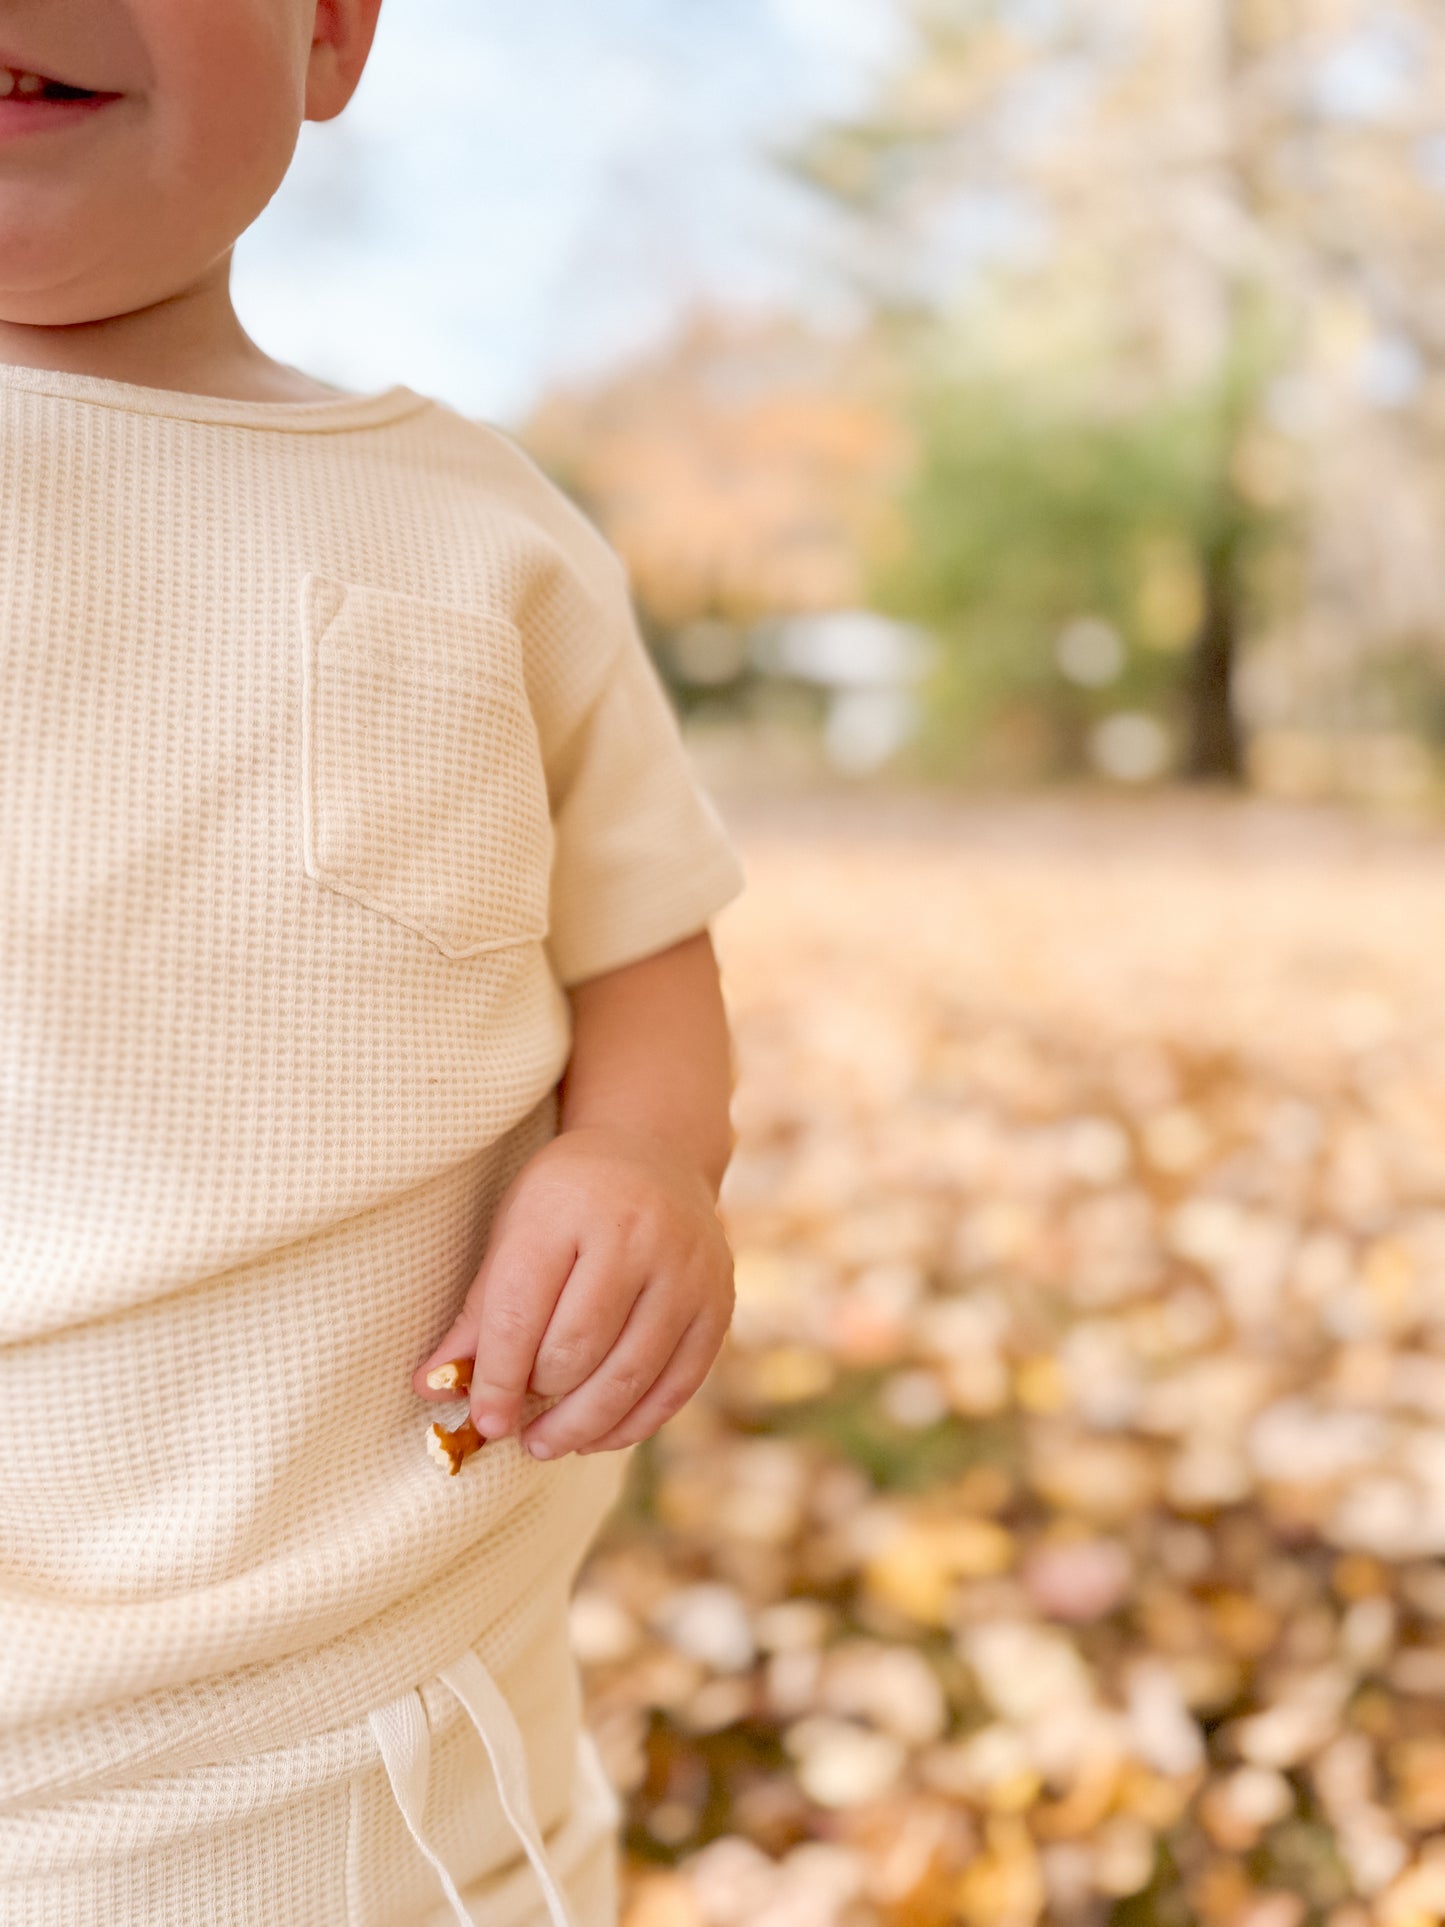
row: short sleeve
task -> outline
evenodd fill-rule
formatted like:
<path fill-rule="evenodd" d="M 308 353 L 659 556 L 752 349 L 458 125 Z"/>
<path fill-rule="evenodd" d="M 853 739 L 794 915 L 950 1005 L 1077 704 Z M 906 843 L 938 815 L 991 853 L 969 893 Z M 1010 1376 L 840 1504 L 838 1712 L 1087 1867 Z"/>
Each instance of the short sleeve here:
<path fill-rule="evenodd" d="M 619 570 L 619 588 L 608 604 L 611 651 L 597 691 L 563 740 L 549 749 L 547 775 L 555 841 L 550 890 L 550 932 L 547 945 L 554 972 L 564 987 L 641 959 L 703 930 L 715 913 L 740 893 L 746 883 L 742 865 L 714 806 L 695 774 L 669 697 L 641 639 Z"/>

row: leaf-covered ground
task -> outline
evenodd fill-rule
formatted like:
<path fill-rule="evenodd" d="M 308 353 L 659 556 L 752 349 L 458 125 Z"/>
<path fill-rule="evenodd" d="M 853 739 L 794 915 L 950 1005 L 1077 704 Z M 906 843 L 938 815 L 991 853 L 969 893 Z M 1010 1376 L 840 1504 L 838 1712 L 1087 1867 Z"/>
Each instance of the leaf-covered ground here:
<path fill-rule="evenodd" d="M 738 1306 L 727 1346 L 695 1401 L 636 1456 L 630 1496 L 586 1565 L 573 1613 L 594 1728 L 628 1805 L 627 1927 L 1028 1927 L 1037 1922 L 1239 1927 L 1424 1927 L 1445 1914 L 1445 832 L 1248 803 L 1058 799 L 997 804 L 823 802 L 730 812 L 752 885 L 716 928 L 739 1047 L 738 1149 L 722 1201 L 738 1261 Z"/>

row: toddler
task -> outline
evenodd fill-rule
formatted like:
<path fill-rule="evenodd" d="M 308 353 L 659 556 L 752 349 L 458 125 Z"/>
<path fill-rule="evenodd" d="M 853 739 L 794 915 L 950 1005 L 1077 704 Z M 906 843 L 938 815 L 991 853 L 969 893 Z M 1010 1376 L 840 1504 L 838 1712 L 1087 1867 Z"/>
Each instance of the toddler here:
<path fill-rule="evenodd" d="M 742 886 L 738 858 L 690 771 L 612 551 L 507 438 L 401 386 L 353 396 L 267 358 L 242 330 L 228 297 L 229 251 L 284 176 L 302 121 L 340 113 L 366 62 L 381 0 L 0 0 L 0 1927 L 604 1927 L 615 1920 L 618 1803 L 583 1722 L 566 1612 L 579 1560 L 620 1491 L 628 1456 L 697 1390 L 732 1312 L 732 1263 L 714 1206 L 729 1152 L 730 1045 L 707 922 Z M 428 1423 L 470 1420 L 487 1440 L 450 1478 L 427 1454 Z M 426 1380 L 450 1359 L 475 1360 L 468 1402 Z"/>

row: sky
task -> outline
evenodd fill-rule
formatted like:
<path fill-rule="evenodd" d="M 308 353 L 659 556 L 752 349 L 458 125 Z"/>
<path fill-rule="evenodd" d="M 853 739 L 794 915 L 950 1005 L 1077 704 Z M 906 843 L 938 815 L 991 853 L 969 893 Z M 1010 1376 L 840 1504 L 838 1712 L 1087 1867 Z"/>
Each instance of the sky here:
<path fill-rule="evenodd" d="M 827 211 L 768 158 L 822 119 L 861 108 L 907 44 L 894 0 L 386 0 L 373 56 L 353 103 L 336 122 L 306 125 L 289 178 L 236 252 L 234 288 L 243 323 L 267 351 L 325 380 L 366 393 L 400 381 L 492 421 L 519 422 L 550 385 L 592 378 L 664 341 L 698 301 L 740 309 L 801 308 L 821 324 L 849 319 L 840 279 L 825 272 L 832 240 Z"/>
<path fill-rule="evenodd" d="M 236 249 L 235 294 L 244 323 L 267 351 L 343 388 L 369 392 L 402 381 L 482 418 L 517 426 L 550 386 L 587 381 L 661 346 L 698 304 L 743 311 L 787 308 L 824 327 L 861 318 L 848 295 L 847 242 L 830 211 L 772 160 L 821 121 L 864 109 L 909 49 L 902 0 L 385 0 L 375 50 L 354 102 L 336 122 L 304 127 L 293 169 L 268 210 Z M 1332 46 L 1317 69 L 1316 106 L 1326 118 L 1368 122 L 1387 117 L 1416 76 L 1418 48 L 1387 3 Z M 1036 209 L 978 183 L 961 197 L 931 259 L 950 278 L 1011 250 L 1047 247 Z M 1042 63 L 1015 100 L 1018 140 L 1049 128 L 1080 83 L 1076 63 Z M 1015 26 L 1046 39 L 1057 26 L 1058 0 L 1002 0 Z M 1445 190 L 1445 133 L 1419 145 L 1420 170 Z M 1381 377 L 1398 388 L 1401 362 Z"/>

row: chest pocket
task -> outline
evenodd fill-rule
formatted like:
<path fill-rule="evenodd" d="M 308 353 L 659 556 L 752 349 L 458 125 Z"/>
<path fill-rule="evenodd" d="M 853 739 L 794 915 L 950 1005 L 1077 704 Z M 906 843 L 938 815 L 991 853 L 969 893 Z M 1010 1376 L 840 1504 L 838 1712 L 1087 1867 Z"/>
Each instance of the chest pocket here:
<path fill-rule="evenodd" d="M 553 837 L 540 747 L 522 676 L 520 635 L 509 620 L 309 573 L 301 588 L 303 838 L 305 871 L 316 881 L 415 931 L 449 957 L 465 957 L 545 937 Z"/>

